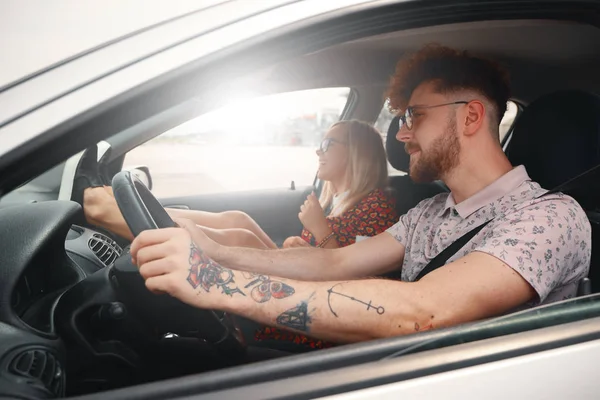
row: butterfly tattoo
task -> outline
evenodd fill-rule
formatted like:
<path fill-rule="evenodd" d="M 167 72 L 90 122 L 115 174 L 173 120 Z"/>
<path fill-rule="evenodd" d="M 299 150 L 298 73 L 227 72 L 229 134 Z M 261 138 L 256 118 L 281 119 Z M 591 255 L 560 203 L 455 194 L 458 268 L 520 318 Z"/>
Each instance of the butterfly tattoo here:
<path fill-rule="evenodd" d="M 256 278 L 244 287 L 247 288 L 255 286 L 252 290 L 250 295 L 252 299 L 259 303 L 263 303 L 268 301 L 272 298 L 281 299 L 288 297 L 294 294 L 295 290 L 290 286 L 280 281 L 274 280 L 267 276 L 243 272 L 245 278 L 249 279 Z"/>

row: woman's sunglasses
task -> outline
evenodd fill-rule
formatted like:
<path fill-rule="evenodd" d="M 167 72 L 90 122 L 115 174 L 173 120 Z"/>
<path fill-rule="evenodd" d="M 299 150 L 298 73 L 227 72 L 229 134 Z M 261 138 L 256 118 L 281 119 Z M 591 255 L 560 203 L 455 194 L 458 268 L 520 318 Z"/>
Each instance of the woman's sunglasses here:
<path fill-rule="evenodd" d="M 324 153 L 327 152 L 331 144 L 332 143 L 336 143 L 345 145 L 348 143 L 332 138 L 326 138 L 321 141 L 319 149 Z"/>

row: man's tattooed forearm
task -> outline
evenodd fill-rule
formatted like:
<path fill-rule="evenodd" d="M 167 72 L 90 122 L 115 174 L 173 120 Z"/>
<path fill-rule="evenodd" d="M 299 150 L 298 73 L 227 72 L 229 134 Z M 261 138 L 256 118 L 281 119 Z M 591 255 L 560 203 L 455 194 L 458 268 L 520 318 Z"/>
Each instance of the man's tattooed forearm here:
<path fill-rule="evenodd" d="M 253 286 L 255 287 L 251 290 L 251 298 L 260 304 L 268 301 L 272 298 L 281 299 L 288 297 L 294 294 L 295 292 L 294 288 L 282 282 L 275 280 L 271 280 L 269 276 L 245 272 L 242 273 L 246 279 L 254 279 L 244 287 L 247 289 Z"/>
<path fill-rule="evenodd" d="M 367 302 L 360 300 L 354 297 L 335 290 L 336 286 L 343 284 L 339 283 L 327 290 L 328 294 L 328 304 L 331 312 L 336 318 L 338 315 L 334 310 L 331 301 L 332 296 L 339 296 L 364 305 L 366 306 L 366 310 L 368 311 L 372 309 L 378 314 L 381 315 L 385 313 L 385 310 L 383 306 L 372 305 L 372 299 Z"/>
<path fill-rule="evenodd" d="M 235 284 L 233 271 L 223 267 L 208 257 L 192 242 L 190 246 L 190 250 L 189 263 L 190 267 L 187 281 L 194 289 L 200 286 L 204 291 L 209 292 L 211 287 L 215 286 L 221 289 L 224 294 L 231 296 L 236 293 L 246 296 L 239 288 L 232 285 Z"/>
<path fill-rule="evenodd" d="M 312 321 L 311 314 L 314 310 L 309 310 L 308 303 L 313 299 L 314 293 L 305 301 L 302 301 L 294 307 L 285 311 L 276 318 L 276 323 L 284 327 L 304 332 L 308 332 L 310 328 L 310 324 Z"/>

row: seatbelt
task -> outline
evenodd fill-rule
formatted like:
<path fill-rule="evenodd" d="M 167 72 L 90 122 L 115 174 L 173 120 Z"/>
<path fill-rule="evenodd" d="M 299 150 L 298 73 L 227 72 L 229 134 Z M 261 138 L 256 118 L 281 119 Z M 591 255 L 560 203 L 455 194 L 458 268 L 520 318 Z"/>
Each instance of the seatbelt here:
<path fill-rule="evenodd" d="M 433 271 L 445 265 L 448 259 L 452 257 L 455 254 L 465 245 L 480 231 L 488 224 L 494 220 L 490 219 L 465 234 L 451 244 L 430 261 L 425 267 L 417 276 L 415 280 L 416 281 L 420 280 L 424 276 Z M 558 187 L 548 191 L 536 197 L 536 199 L 558 191 L 565 185 L 561 185 Z"/>
<path fill-rule="evenodd" d="M 465 234 L 451 244 L 430 261 L 427 265 L 417 276 L 415 281 L 419 281 L 422 277 L 446 264 L 447 260 L 460 250 L 467 243 L 482 229 L 494 219 L 491 219 L 478 226 Z"/>
<path fill-rule="evenodd" d="M 419 280 L 424 276 L 433 271 L 445 265 L 448 259 L 455 254 L 484 227 L 494 219 L 492 219 L 466 233 L 454 242 L 435 257 L 428 264 L 417 276 L 415 281 Z M 591 168 L 572 179 L 536 197 L 536 199 L 552 193 L 562 192 L 576 198 L 582 198 L 577 191 L 583 186 L 582 183 L 595 182 L 600 176 L 600 164 Z M 590 279 L 586 277 L 579 282 L 578 291 L 578 296 L 591 294 L 591 283 Z M 588 204 L 579 204 L 585 208 L 596 205 Z M 596 197 L 600 197 L 598 193 Z"/>

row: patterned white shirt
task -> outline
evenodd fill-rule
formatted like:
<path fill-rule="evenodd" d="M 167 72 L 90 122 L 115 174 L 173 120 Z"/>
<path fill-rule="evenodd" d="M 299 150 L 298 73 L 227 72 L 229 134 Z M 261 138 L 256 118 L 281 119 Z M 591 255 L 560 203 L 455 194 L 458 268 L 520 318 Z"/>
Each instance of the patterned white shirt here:
<path fill-rule="evenodd" d="M 444 193 L 422 201 L 400 218 L 399 222 L 387 230 L 406 248 L 402 271 L 402 281 L 413 281 L 431 260 L 452 243 L 469 231 L 487 221 L 493 220 L 485 227 L 447 262 L 452 262 L 474 251 L 484 252 L 498 258 L 521 275 L 535 290 L 539 297 L 538 304 L 572 298 L 576 293 L 578 282 L 588 274 L 591 256 L 591 226 L 584 211 L 574 199 L 562 193 L 554 193 L 539 197 L 548 191 L 531 180 L 523 166 L 518 166 L 471 197 L 456 205 L 451 193 Z"/>

